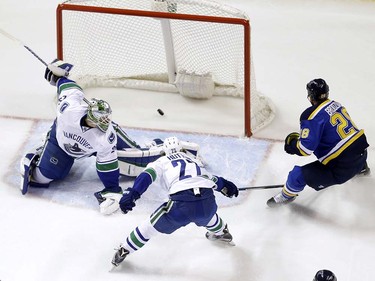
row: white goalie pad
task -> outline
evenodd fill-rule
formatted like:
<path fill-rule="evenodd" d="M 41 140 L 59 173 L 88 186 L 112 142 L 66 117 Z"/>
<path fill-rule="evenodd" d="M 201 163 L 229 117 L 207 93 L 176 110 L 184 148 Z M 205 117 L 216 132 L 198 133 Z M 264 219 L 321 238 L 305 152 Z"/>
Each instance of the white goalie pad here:
<path fill-rule="evenodd" d="M 152 162 L 161 157 L 163 152 L 162 150 L 162 146 L 154 146 L 150 148 L 141 149 L 133 148 L 129 148 L 117 151 L 119 164 L 120 174 L 126 176 L 135 177 L 139 175 L 144 169 L 148 163 Z"/>
<path fill-rule="evenodd" d="M 199 153 L 199 149 L 200 149 L 199 145 L 195 143 L 186 141 L 180 141 L 183 148 L 186 152 L 186 154 L 196 160 L 196 162 L 200 165 L 198 166 L 204 167 L 204 163 L 202 158 Z"/>
<path fill-rule="evenodd" d="M 184 70 L 182 70 L 177 73 L 175 84 L 180 94 L 187 97 L 199 99 L 208 99 L 212 97 L 214 93 L 215 88 L 215 84 L 212 77 L 211 73 L 198 74 L 194 72 L 190 73 Z"/>
<path fill-rule="evenodd" d="M 148 148 L 136 149 L 138 148 L 129 148 L 117 151 L 120 174 L 124 176 L 135 177 L 139 175 L 145 168 L 147 164 L 156 160 L 160 157 L 164 155 L 163 147 L 162 143 Z M 193 142 L 181 141 L 181 145 L 186 152 L 186 154 L 195 159 L 198 164 L 202 167 L 204 166 L 203 162 L 199 154 L 199 145 Z"/>

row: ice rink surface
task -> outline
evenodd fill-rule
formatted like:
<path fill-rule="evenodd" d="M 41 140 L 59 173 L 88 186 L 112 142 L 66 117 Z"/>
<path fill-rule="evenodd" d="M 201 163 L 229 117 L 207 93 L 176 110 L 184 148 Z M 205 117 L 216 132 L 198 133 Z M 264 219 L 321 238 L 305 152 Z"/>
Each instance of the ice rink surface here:
<path fill-rule="evenodd" d="M 39 140 L 54 118 L 55 89 L 43 80 L 44 66 L 20 46 L 0 35 L 0 107 L 1 135 L 0 242 L 0 281 L 140 280 L 197 280 L 301 281 L 311 280 L 317 270 L 327 268 L 335 272 L 339 281 L 373 281 L 375 277 L 375 189 L 373 176 L 356 178 L 342 185 L 318 192 L 307 187 L 293 204 L 276 210 L 267 209 L 265 202 L 275 194 L 275 190 L 261 190 L 242 192 L 238 198 L 231 200 L 217 195 L 220 208 L 219 213 L 227 223 L 236 243 L 235 248 L 211 243 L 204 238 L 205 230 L 191 225 L 171 235 L 159 235 L 125 261 L 122 267 L 113 272 L 108 272 L 115 247 L 162 202 L 164 193 L 153 190 L 148 190 L 138 202 L 134 211 L 126 215 L 119 213 L 106 217 L 99 214 L 92 193 L 101 188 L 92 159 L 76 162 L 70 175 L 64 183 L 55 183 L 49 190 L 37 191 L 22 196 L 18 188 L 18 163 L 22 154 Z M 106 97 L 112 104 L 115 120 L 125 127 L 128 133 L 141 144 L 155 137 L 165 137 L 175 133 L 182 139 L 198 142 L 210 171 L 228 177 L 240 186 L 284 183 L 291 167 L 314 161 L 314 157 L 302 158 L 286 154 L 283 150 L 283 141 L 287 133 L 299 130 L 299 114 L 309 105 L 306 97 L 305 84 L 313 78 L 324 78 L 330 86 L 330 98 L 344 104 L 357 126 L 365 129 L 370 144 L 368 164 L 375 171 L 374 151 L 375 129 L 371 115 L 375 106 L 375 2 L 350 0 L 335 1 L 277 0 L 237 0 L 225 2 L 247 12 L 250 17 L 252 29 L 252 53 L 258 90 L 272 100 L 276 108 L 276 118 L 270 125 L 255 133 L 251 139 L 184 134 L 165 131 L 140 130 L 139 120 L 148 118 L 149 125 L 163 123 L 166 128 L 177 126 L 171 110 L 177 103 L 169 104 L 166 98 L 160 105 L 160 95 L 148 105 L 136 106 L 137 99 L 101 89 L 89 92 L 89 96 Z M 55 28 L 55 10 L 58 0 L 19 1 L 1 0 L 0 5 L 0 27 L 21 39 L 46 60 L 51 61 L 56 57 Z M 226 128 L 205 116 L 202 126 L 217 126 L 218 133 Z M 124 178 L 120 183 L 124 189 L 132 182 Z M 162 117 L 155 112 L 159 106 L 167 113 Z M 182 109 L 179 113 L 189 120 L 189 113 Z M 214 102 L 214 109 L 220 113 L 220 106 Z M 132 104 L 126 108 L 126 98 Z M 212 111 L 208 102 L 205 107 Z"/>

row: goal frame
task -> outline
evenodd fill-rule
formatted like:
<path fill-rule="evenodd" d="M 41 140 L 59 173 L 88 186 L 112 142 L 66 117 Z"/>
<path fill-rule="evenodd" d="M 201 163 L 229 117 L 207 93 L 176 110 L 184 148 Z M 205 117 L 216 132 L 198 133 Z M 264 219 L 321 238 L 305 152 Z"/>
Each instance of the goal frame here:
<path fill-rule="evenodd" d="M 244 89 L 244 134 L 247 138 L 252 136 L 251 123 L 251 106 L 250 102 L 251 88 L 251 66 L 250 68 L 251 32 L 250 21 L 246 19 L 222 17 L 199 15 L 184 14 L 138 10 L 89 6 L 85 6 L 70 4 L 58 4 L 56 12 L 57 59 L 63 60 L 63 11 L 65 10 L 81 12 L 98 13 L 103 13 L 121 15 L 166 19 L 174 19 L 219 23 L 242 25 L 244 30 Z"/>

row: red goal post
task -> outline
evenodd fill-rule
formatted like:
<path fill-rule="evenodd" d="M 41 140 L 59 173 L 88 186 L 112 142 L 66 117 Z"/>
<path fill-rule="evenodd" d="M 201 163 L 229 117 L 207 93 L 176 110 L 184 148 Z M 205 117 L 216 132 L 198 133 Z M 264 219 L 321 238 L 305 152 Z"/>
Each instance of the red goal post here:
<path fill-rule="evenodd" d="M 263 127 L 272 120 L 274 113 L 269 100 L 258 93 L 253 79 L 250 49 L 250 23 L 248 17 L 242 12 L 214 1 L 200 0 L 86 0 L 70 0 L 58 5 L 56 12 L 57 20 L 57 56 L 75 65 L 76 80 L 85 86 L 117 86 L 179 93 L 194 98 L 209 98 L 213 95 L 226 95 L 244 98 L 244 135 L 250 137 L 253 130 Z M 160 25 L 154 24 L 155 19 L 160 19 Z M 132 57 L 138 60 L 131 64 Z M 121 69 L 124 64 L 129 69 Z M 160 41 L 152 40 L 155 36 Z M 138 36 L 141 32 L 143 40 Z M 143 48 L 152 45 L 150 49 Z M 160 64 L 149 70 L 155 64 Z M 256 116 L 260 111 L 260 117 Z"/>

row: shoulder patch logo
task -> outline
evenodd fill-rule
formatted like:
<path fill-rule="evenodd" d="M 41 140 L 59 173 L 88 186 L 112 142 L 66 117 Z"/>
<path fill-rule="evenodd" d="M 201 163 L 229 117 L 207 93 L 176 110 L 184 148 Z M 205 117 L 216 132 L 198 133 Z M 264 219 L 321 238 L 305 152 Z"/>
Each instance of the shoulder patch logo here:
<path fill-rule="evenodd" d="M 113 143 L 114 142 L 116 138 L 114 133 L 112 131 L 108 138 L 109 143 Z"/>

